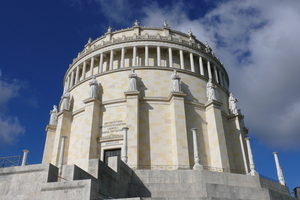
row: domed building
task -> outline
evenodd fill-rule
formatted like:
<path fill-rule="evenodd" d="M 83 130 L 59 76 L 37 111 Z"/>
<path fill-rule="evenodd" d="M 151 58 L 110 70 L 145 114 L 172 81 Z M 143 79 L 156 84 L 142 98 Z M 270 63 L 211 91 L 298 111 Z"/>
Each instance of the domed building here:
<path fill-rule="evenodd" d="M 60 104 L 57 126 L 48 126 L 47 140 L 43 159 L 43 163 L 51 163 L 58 166 L 60 137 L 67 136 L 65 145 L 64 164 L 75 164 L 84 169 L 88 169 L 88 160 L 98 158 L 105 162 L 110 155 L 121 155 L 124 150 L 128 152 L 123 157 L 131 168 L 153 169 L 158 167 L 163 168 L 194 168 L 194 157 L 198 155 L 199 164 L 206 167 L 238 171 L 245 173 L 249 173 L 249 165 L 245 141 L 247 130 L 241 122 L 244 117 L 237 112 L 231 113 L 228 105 L 229 93 L 229 79 L 225 68 L 206 42 L 205 44 L 196 39 L 190 29 L 187 34 L 170 29 L 166 22 L 160 27 L 141 27 L 137 21 L 133 27 L 116 31 L 109 27 L 108 31 L 101 37 L 92 42 L 91 38 L 69 67 L 64 78 L 64 95 L 67 94 L 69 101 L 67 107 L 63 106 L 64 102 L 64 96 Z M 207 85 L 210 78 L 214 96 L 209 99 Z M 95 94 L 91 96 L 92 90 L 91 80 L 96 83 Z M 127 136 L 127 141 L 123 141 L 125 131 L 122 127 L 128 127 Z M 196 144 L 199 152 L 193 152 Z M 193 138 L 192 128 L 197 138 Z M 122 150 L 125 145 L 127 149 Z"/>
<path fill-rule="evenodd" d="M 42 164 L 13 167 L 0 169 L 0 199 L 28 199 L 32 200 L 49 199 L 95 200 L 106 199 L 124 199 L 128 198 L 132 200 L 154 199 L 245 200 L 293 200 L 285 183 L 276 152 L 274 152 L 279 182 L 261 176 L 255 170 L 248 132 L 240 110 L 236 106 L 237 101 L 229 90 L 229 79 L 226 70 L 207 43 L 197 40 L 190 29 L 187 33 L 172 30 L 165 21 L 162 27 L 143 27 L 136 21 L 133 27 L 115 31 L 110 26 L 104 35 L 94 40 L 89 39 L 87 44 L 70 65 L 64 77 L 63 84 L 64 89 L 59 105 L 53 107 L 50 113 L 50 121 L 46 128 L 47 133 Z"/>

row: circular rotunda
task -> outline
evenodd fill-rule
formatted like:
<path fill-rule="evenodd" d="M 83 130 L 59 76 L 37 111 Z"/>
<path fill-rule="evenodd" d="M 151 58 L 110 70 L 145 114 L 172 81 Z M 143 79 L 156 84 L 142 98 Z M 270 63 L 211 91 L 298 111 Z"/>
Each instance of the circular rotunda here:
<path fill-rule="evenodd" d="M 249 172 L 249 163 L 246 143 L 247 130 L 244 126 L 243 117 L 240 113 L 229 106 L 229 79 L 226 70 L 207 43 L 200 42 L 189 29 L 186 34 L 172 29 L 165 23 L 160 27 L 143 27 L 136 21 L 133 27 L 114 31 L 110 26 L 104 35 L 94 40 L 89 39 L 84 48 L 73 61 L 68 68 L 64 78 L 64 91 L 58 108 L 59 112 L 55 109 L 50 112 L 58 118 L 52 118 L 47 127 L 47 136 L 43 159 L 43 163 L 51 163 L 58 166 L 60 157 L 60 148 L 64 149 L 63 164 L 75 164 L 86 170 L 90 159 L 98 158 L 106 163 L 110 156 L 119 156 L 130 168 L 145 169 L 191 169 L 199 167 L 206 167 L 211 169 Z M 64 140 L 60 140 L 62 136 L 66 136 Z"/>

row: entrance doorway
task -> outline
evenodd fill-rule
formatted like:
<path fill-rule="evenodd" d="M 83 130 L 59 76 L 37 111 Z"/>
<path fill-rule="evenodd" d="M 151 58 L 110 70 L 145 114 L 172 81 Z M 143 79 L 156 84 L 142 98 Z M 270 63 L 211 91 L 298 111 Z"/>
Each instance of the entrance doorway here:
<path fill-rule="evenodd" d="M 121 149 L 108 149 L 110 150 L 105 150 L 104 153 L 104 161 L 107 165 L 108 163 L 108 157 L 118 156 L 120 159 L 121 153 Z"/>

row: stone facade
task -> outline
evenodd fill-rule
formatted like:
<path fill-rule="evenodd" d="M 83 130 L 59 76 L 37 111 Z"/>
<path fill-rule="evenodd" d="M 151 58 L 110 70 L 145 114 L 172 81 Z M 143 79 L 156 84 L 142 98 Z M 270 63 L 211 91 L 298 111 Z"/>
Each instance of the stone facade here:
<path fill-rule="evenodd" d="M 112 149 L 121 149 L 124 143 L 122 128 L 128 126 L 127 153 L 128 160 L 127 164 L 132 168 L 150 168 L 154 166 L 173 166 L 177 168 L 192 168 L 194 164 L 194 157 L 192 128 L 197 128 L 197 141 L 199 152 L 200 165 L 243 171 L 246 175 L 249 171 L 249 165 L 246 146 L 244 139 L 247 135 L 240 123 L 241 114 L 230 114 L 228 106 L 229 90 L 229 80 L 226 70 L 208 46 L 197 40 L 191 32 L 187 34 L 172 30 L 165 25 L 161 28 L 145 27 L 136 25 L 131 28 L 112 32 L 111 29 L 101 37 L 93 41 L 89 40 L 84 49 L 73 61 L 66 73 L 64 80 L 64 93 L 70 93 L 70 109 L 62 109 L 62 105 L 59 106 L 58 119 L 57 125 L 48 125 L 47 130 L 47 139 L 42 163 L 51 163 L 58 167 L 60 142 L 61 136 L 67 136 L 64 154 L 64 165 L 75 164 L 87 171 L 89 159 L 98 159 L 104 160 L 104 151 Z M 206 84 L 210 78 L 216 87 L 216 100 L 208 101 L 206 94 Z M 128 91 L 128 76 L 134 68 L 137 85 L 137 91 Z M 98 95 L 94 98 L 89 98 L 90 87 L 89 83 L 94 77 L 99 84 Z M 177 91 L 173 91 L 171 77 L 175 69 L 181 86 L 177 86 Z"/>

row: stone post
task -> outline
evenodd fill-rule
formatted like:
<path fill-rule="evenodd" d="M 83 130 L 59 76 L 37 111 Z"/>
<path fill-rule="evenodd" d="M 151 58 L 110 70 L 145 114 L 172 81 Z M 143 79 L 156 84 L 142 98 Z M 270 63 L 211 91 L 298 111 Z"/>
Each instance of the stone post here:
<path fill-rule="evenodd" d="M 251 138 L 247 137 L 248 138 L 245 138 L 247 146 L 249 160 L 250 166 L 250 174 L 253 176 L 255 176 L 256 171 L 255 170 L 255 166 L 254 162 L 251 148 L 250 141 Z"/>
<path fill-rule="evenodd" d="M 127 163 L 128 159 L 127 152 L 128 145 L 127 144 L 127 136 L 128 130 L 129 128 L 127 127 L 123 127 L 122 130 L 124 131 L 123 140 L 123 145 L 121 153 L 121 160 L 125 163 Z"/>
<path fill-rule="evenodd" d="M 200 163 L 199 154 L 198 148 L 197 135 L 197 128 L 192 128 L 191 130 L 193 134 L 193 138 L 194 154 L 194 161 L 195 165 L 194 163 L 193 169 L 196 170 L 203 169 L 203 167 Z"/>
<path fill-rule="evenodd" d="M 60 154 L 58 166 L 59 170 L 59 175 L 63 174 L 62 173 L 62 169 L 64 160 L 64 155 L 65 141 L 67 137 L 68 136 L 61 136 L 61 143 Z"/>
<path fill-rule="evenodd" d="M 280 166 L 278 156 L 278 152 L 273 152 L 274 157 L 277 171 L 278 178 L 280 183 L 283 185 L 285 185 L 285 182 L 284 177 L 282 172 L 282 168 Z"/>
<path fill-rule="evenodd" d="M 24 154 L 23 152 L 23 157 L 21 166 L 25 166 L 26 165 L 27 155 L 29 151 L 25 149 L 23 150 Z"/>

